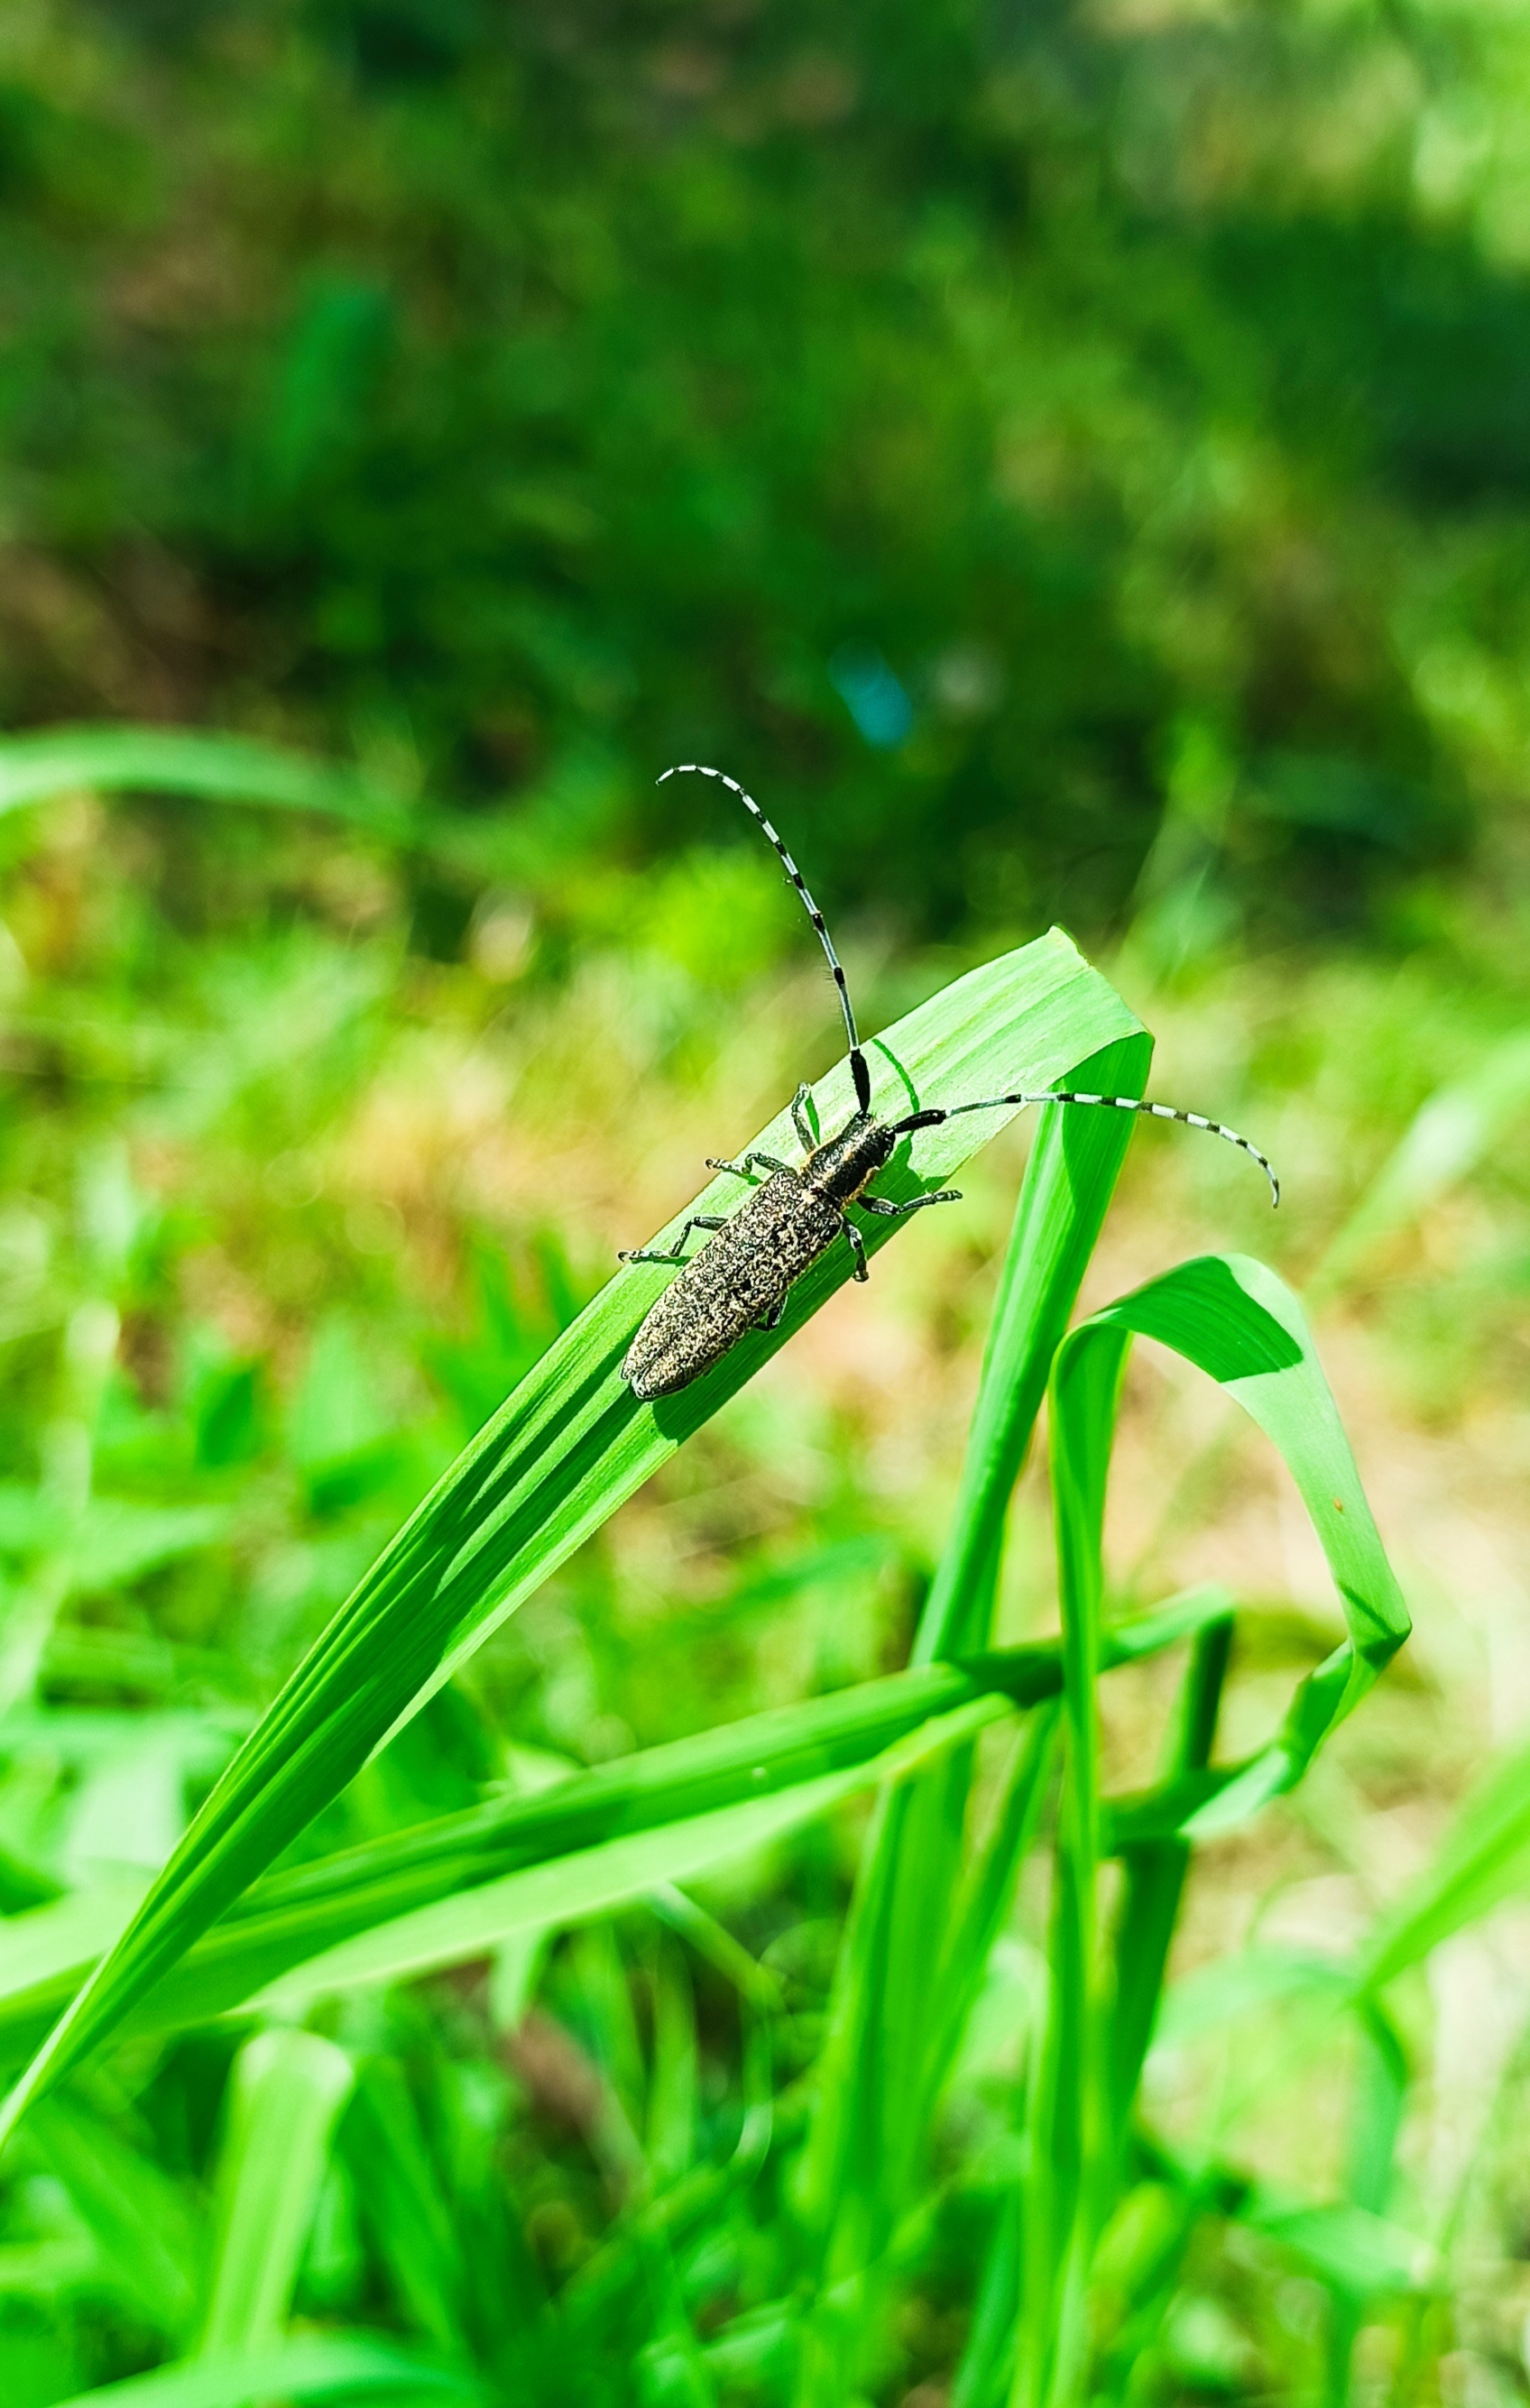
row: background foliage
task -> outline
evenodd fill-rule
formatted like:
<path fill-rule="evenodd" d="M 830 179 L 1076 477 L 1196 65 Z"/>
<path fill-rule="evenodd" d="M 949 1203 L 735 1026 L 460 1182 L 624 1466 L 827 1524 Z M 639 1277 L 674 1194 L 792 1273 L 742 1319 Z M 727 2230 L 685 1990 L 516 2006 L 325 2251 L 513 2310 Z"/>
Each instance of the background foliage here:
<path fill-rule="evenodd" d="M 1522 752 L 1530 327 L 1517 29 L 1472 9 L 1109 7 L 1026 11 L 970 1 L 511 8 L 482 0 L 147 0 L 111 8 L 18 0 L 0 33 L 1 407 L 7 471 L 4 707 L 11 723 L 109 710 L 305 731 L 326 750 L 360 750 L 463 802 L 537 801 L 560 871 L 593 839 L 632 851 L 711 824 L 702 795 L 648 795 L 654 762 L 728 750 L 816 831 L 822 873 L 837 896 L 888 900 L 912 924 L 1119 913 L 1175 794 L 1238 899 L 1335 920 L 1459 847 L 1481 814 L 1511 798 Z"/>
<path fill-rule="evenodd" d="M 868 1683 L 904 1665 L 922 1613 L 982 1623 L 985 1572 L 963 1450 L 1029 1130 L 964 1168 L 962 1210 L 926 1216 L 694 1436 L 311 1823 L 281 1872 L 455 1812 L 510 1815 L 461 1856 L 465 1893 L 558 1830 L 564 1781 L 760 1713 L 840 1713 L 810 1819 L 753 1801 L 720 1858 L 581 1858 L 578 1928 L 504 1928 L 393 1983 L 129 2031 L 27 2120 L 0 2188 L 0 2388 L 24 2408 L 173 2365 L 188 2408 L 347 2392 L 689 2402 L 978 2402 L 1093 2396 L 1491 2402 L 1524 2395 L 1526 1631 L 1525 609 L 1530 276 L 1522 28 L 1481 8 L 737 5 L 512 9 L 494 0 L 15 0 L 0 19 L 0 2039 L 15 2070 L 315 1639 L 424 1492 L 698 1177 L 833 1057 L 832 1004 L 772 864 L 702 781 L 651 782 L 670 759 L 717 758 L 762 795 L 836 915 L 866 1022 L 879 1028 L 1061 916 L 1160 1039 L 1151 1091 L 1249 1126 L 1287 1182 L 1277 1223 L 1249 1164 L 1184 1132 L 1138 1135 L 1082 1295 L 1089 1312 L 1203 1250 L 1266 1254 L 1304 1296 L 1417 1632 L 1292 1794 L 1196 1846 L 1159 2008 L 1157 1963 L 1185 1867 L 1169 1827 L 1085 1809 L 1177 1783 L 1253 1754 L 1341 1630 L 1332 1581 L 1284 1474 L 1173 1354 L 1137 1348 L 1117 1423 L 1102 1605 L 1107 1627 L 1190 1591 L 1176 1647 L 1101 1678 L 1101 1759 L 1042 1702 L 1007 1756 L 1002 1694 L 935 1665 L 936 1741 Z M 1058 1603 L 1045 1444 L 1019 1481 L 996 1604 L 999 1642 L 1046 1642 Z M 1069 2093 L 1056 2004 L 1067 1968 L 1097 2054 Z M 102 727 L 55 743 L 26 731 L 125 720 L 206 730 L 195 752 Z M 936 1751 L 871 1806 L 871 1744 Z M 1036 2155 L 1064 2172 L 1025 2236 L 1013 2210 Z M 950 2029 L 922 2030 L 938 1916 Z M 211 744 L 224 729 L 303 751 L 325 769 Z"/>

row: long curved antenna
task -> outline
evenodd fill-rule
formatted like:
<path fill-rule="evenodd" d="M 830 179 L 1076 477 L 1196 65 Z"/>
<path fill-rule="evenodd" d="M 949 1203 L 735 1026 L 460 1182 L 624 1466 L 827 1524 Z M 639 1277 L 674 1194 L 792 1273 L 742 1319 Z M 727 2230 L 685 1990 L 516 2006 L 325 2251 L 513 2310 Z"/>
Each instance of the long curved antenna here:
<path fill-rule="evenodd" d="M 938 1125 L 958 1114 L 1003 1107 L 1022 1107 L 1053 1103 L 1115 1109 L 1175 1122 L 1207 1132 L 1241 1149 L 1258 1163 L 1270 1183 L 1273 1206 L 1279 1207 L 1280 1184 L 1271 1163 L 1252 1142 L 1232 1128 L 1202 1115 L 1145 1099 L 1067 1091 L 1051 1091 L 1038 1094 L 1018 1093 L 946 1108 L 927 1108 L 894 1125 L 899 1135 Z"/>
<path fill-rule="evenodd" d="M 699 764 L 679 764 L 666 770 L 656 782 L 661 783 L 676 774 L 700 774 L 721 782 L 740 800 L 763 831 L 801 898 L 820 942 L 838 992 L 847 1039 L 859 1107 L 863 1113 L 870 1110 L 870 1080 L 858 1032 L 844 972 L 836 954 L 824 919 L 793 859 L 776 830 L 752 796 L 731 777 L 714 767 Z"/>

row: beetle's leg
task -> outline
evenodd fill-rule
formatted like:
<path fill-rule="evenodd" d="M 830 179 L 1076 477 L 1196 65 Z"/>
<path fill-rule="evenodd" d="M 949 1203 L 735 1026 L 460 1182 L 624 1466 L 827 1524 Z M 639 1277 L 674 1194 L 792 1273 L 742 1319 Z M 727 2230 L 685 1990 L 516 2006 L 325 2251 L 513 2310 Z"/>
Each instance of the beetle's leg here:
<path fill-rule="evenodd" d="M 799 1086 L 790 1108 L 794 1125 L 805 1154 L 814 1153 L 818 1141 L 817 1137 L 806 1115 L 804 1107 L 812 1095 L 812 1088 L 805 1082 Z"/>
<path fill-rule="evenodd" d="M 843 1224 L 853 1258 L 853 1276 L 858 1283 L 864 1283 L 870 1278 L 863 1240 L 859 1231 L 846 1216 Z"/>
<path fill-rule="evenodd" d="M 618 1259 L 625 1262 L 674 1264 L 683 1261 L 686 1242 L 693 1229 L 715 1231 L 727 1226 L 726 1215 L 695 1215 L 687 1220 L 679 1235 L 672 1253 L 647 1249 L 618 1251 Z"/>
<path fill-rule="evenodd" d="M 787 1307 L 787 1297 L 784 1295 L 755 1326 L 763 1332 L 772 1332 L 778 1327 L 784 1316 Z"/>
<path fill-rule="evenodd" d="M 864 1195 L 856 1199 L 862 1209 L 884 1217 L 894 1218 L 908 1214 L 927 1207 L 961 1199 L 961 1191 L 947 1190 L 928 1194 L 900 1203 Z"/>
<path fill-rule="evenodd" d="M 760 1165 L 772 1172 L 791 1172 L 791 1167 L 770 1155 L 750 1150 L 739 1164 L 723 1158 L 706 1157 L 706 1165 L 709 1168 L 728 1172 L 742 1179 L 748 1179 L 753 1166 Z"/>

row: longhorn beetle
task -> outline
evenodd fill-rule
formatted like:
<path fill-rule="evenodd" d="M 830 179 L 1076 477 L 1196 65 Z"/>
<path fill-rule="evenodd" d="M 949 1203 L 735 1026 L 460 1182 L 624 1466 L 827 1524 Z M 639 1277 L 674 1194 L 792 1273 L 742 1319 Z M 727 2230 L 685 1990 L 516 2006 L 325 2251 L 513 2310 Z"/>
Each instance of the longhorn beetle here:
<path fill-rule="evenodd" d="M 901 1138 L 970 1111 L 1046 1104 L 1105 1107 L 1173 1121 L 1208 1131 L 1247 1152 L 1263 1168 L 1277 1206 L 1279 1184 L 1266 1156 L 1237 1132 L 1201 1115 L 1144 1099 L 1066 1091 L 1016 1093 L 946 1108 L 926 1107 L 890 1124 L 873 1117 L 869 1074 L 846 983 L 825 922 L 786 845 L 753 798 L 732 778 L 701 764 L 683 764 L 661 777 L 694 773 L 719 780 L 745 807 L 774 850 L 812 922 L 837 987 L 858 1108 L 840 1134 L 819 1143 L 804 1113 L 810 1087 L 800 1085 L 790 1111 L 806 1158 L 800 1168 L 753 1149 L 738 1163 L 708 1157 L 708 1168 L 748 1181 L 756 1170 L 768 1174 L 731 1217 L 699 1213 L 687 1219 L 671 1251 L 630 1250 L 618 1259 L 683 1267 L 642 1322 L 621 1368 L 636 1397 L 645 1400 L 676 1392 L 716 1364 L 749 1328 L 778 1326 L 793 1282 L 843 1233 L 850 1248 L 856 1281 L 869 1277 L 863 1240 L 845 1208 L 854 1201 L 870 1213 L 891 1219 L 960 1198 L 960 1191 L 943 1190 L 898 1203 L 868 1193 L 870 1182 L 889 1161 Z M 718 1233 L 688 1261 L 684 1249 L 693 1229 Z"/>

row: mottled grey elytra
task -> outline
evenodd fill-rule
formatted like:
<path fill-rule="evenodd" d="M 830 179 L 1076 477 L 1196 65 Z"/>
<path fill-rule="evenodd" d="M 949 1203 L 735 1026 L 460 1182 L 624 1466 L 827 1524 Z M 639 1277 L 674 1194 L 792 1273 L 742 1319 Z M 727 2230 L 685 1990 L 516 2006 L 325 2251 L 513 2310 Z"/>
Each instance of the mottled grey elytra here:
<path fill-rule="evenodd" d="M 1104 1107 L 1182 1123 L 1222 1138 L 1249 1154 L 1263 1168 L 1277 1206 L 1279 1184 L 1266 1156 L 1237 1132 L 1205 1117 L 1144 1099 L 1061 1090 L 1011 1094 L 945 1108 L 927 1107 L 892 1123 L 880 1122 L 872 1115 L 870 1080 L 844 972 L 821 914 L 781 838 L 752 797 L 732 778 L 701 764 L 682 764 L 662 775 L 699 774 L 717 780 L 737 796 L 761 828 L 805 907 L 836 982 L 846 1035 L 858 1109 L 838 1135 L 818 1143 L 804 1112 L 810 1088 L 801 1085 L 790 1109 L 804 1157 L 800 1168 L 753 1150 L 739 1164 L 708 1157 L 708 1167 L 745 1181 L 754 1190 L 732 1215 L 697 1214 L 686 1220 L 671 1250 L 636 1249 L 620 1254 L 621 1261 L 680 1266 L 679 1274 L 647 1312 L 622 1364 L 622 1374 L 641 1400 L 674 1393 L 714 1366 L 751 1327 L 772 1329 L 780 1323 L 793 1282 L 842 1234 L 849 1246 L 854 1277 L 862 1283 L 869 1276 L 862 1237 L 846 1210 L 853 1202 L 871 1214 L 894 1218 L 960 1198 L 960 1191 L 941 1190 L 899 1203 L 869 1194 L 869 1182 L 889 1161 L 901 1138 L 968 1111 L 1046 1104 Z M 705 1247 L 687 1260 L 684 1250 L 693 1229 L 711 1233 Z"/>

